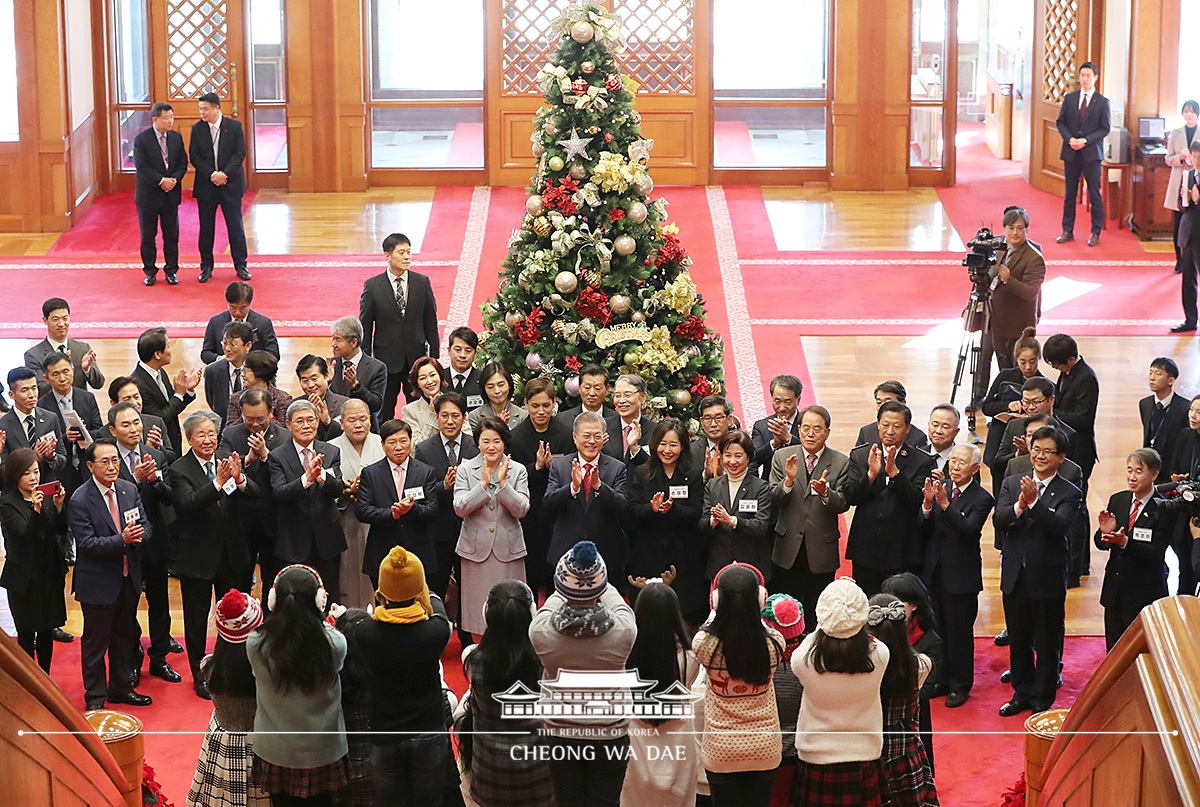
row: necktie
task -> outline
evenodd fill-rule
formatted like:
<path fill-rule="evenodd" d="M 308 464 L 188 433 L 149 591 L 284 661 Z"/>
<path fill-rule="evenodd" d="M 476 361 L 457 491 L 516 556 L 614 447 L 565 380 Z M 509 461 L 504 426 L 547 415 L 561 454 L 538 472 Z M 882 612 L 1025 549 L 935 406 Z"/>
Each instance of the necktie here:
<path fill-rule="evenodd" d="M 397 501 L 398 501 L 404 498 L 404 492 L 405 472 L 402 466 L 395 466 L 394 470 L 396 481 Z"/>
<path fill-rule="evenodd" d="M 204 464 L 206 474 L 210 481 L 215 480 L 215 474 L 214 465 L 212 461 L 206 461 Z"/>
<path fill-rule="evenodd" d="M 817 460 L 817 455 L 809 453 L 806 459 L 806 471 L 809 476 L 811 476 Z"/>
<path fill-rule="evenodd" d="M 451 466 L 456 466 L 458 463 L 456 448 L 456 441 L 448 441 L 446 450 L 448 467 Z"/>
<path fill-rule="evenodd" d="M 953 486 L 949 499 L 950 504 L 954 505 L 959 497 L 960 491 L 957 486 Z"/>
<path fill-rule="evenodd" d="M 594 467 L 590 464 L 586 464 L 585 467 L 583 485 L 584 483 L 584 490 L 585 502 L 589 501 L 593 483 L 593 479 Z"/>
<path fill-rule="evenodd" d="M 395 298 L 402 317 L 405 313 L 406 301 L 403 284 L 401 278 L 395 278 Z"/>
<path fill-rule="evenodd" d="M 628 440 L 632 428 L 631 424 L 626 424 L 623 428 L 622 434 L 623 440 L 623 453 L 627 455 L 629 451 Z"/>
<path fill-rule="evenodd" d="M 135 465 L 136 451 L 130 451 L 126 456 L 128 469 L 132 479 L 134 478 L 135 470 Z"/>
<path fill-rule="evenodd" d="M 1127 529 L 1132 530 L 1137 519 L 1140 506 L 1140 500 L 1135 500 L 1129 519 Z"/>
<path fill-rule="evenodd" d="M 235 368 L 232 373 L 232 391 L 237 392 L 242 390 L 242 384 L 241 373 Z"/>
<path fill-rule="evenodd" d="M 166 134 L 162 132 L 159 136 L 160 147 L 165 167 L 169 168 L 168 156 L 168 152 L 166 144 Z"/>
<path fill-rule="evenodd" d="M 115 495 L 115 491 L 110 487 L 106 492 L 105 496 L 113 523 L 119 533 L 122 531 Z M 127 553 L 123 557 L 123 564 L 122 573 L 123 577 L 127 577 L 129 573 L 129 566 Z"/>
<path fill-rule="evenodd" d="M 35 421 L 33 415 L 28 415 L 25 420 L 25 424 L 27 441 L 31 447 L 34 443 L 35 431 Z"/>
<path fill-rule="evenodd" d="M 302 467 L 304 473 L 307 473 L 311 460 L 312 453 L 310 449 L 306 448 L 301 451 Z"/>
<path fill-rule="evenodd" d="M 1036 484 L 1036 492 L 1037 500 L 1039 500 L 1045 487 L 1045 483 L 1038 481 Z"/>
<path fill-rule="evenodd" d="M 214 153 L 214 157 L 217 156 L 219 136 L 220 132 L 219 126 L 214 124 L 210 126 L 210 133 L 211 135 Z"/>
<path fill-rule="evenodd" d="M 1080 118 L 1082 119 L 1086 113 L 1088 106 L 1088 95 L 1083 93 L 1080 108 Z"/>
<path fill-rule="evenodd" d="M 461 394 L 463 390 L 464 386 L 464 376 L 460 374 L 455 376 L 454 381 L 454 385 L 455 391 Z"/>

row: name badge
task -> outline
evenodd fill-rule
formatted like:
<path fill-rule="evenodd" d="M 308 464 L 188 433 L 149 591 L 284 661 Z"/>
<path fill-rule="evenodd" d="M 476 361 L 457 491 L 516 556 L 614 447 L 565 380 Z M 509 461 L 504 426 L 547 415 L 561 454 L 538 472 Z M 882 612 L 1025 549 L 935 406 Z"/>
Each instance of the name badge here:
<path fill-rule="evenodd" d="M 688 497 L 689 489 L 687 485 L 670 485 L 668 490 L 670 499 L 687 499 Z"/>
<path fill-rule="evenodd" d="M 140 512 L 138 508 L 130 508 L 132 509 L 125 510 L 122 515 L 122 520 L 126 526 L 139 520 L 140 516 Z"/>
<path fill-rule="evenodd" d="M 466 398 L 468 408 L 473 409 L 481 407 L 483 404 L 483 397 L 480 395 L 468 395 Z"/>
<path fill-rule="evenodd" d="M 1132 540 L 1146 542 L 1152 542 L 1152 528 L 1138 528 L 1136 527 L 1133 529 Z"/>
<path fill-rule="evenodd" d="M 758 504 L 757 500 L 744 500 L 739 500 L 738 512 L 741 513 L 757 514 L 758 510 Z"/>
<path fill-rule="evenodd" d="M 230 477 L 222 487 L 222 491 L 228 495 L 232 495 L 237 489 L 237 485 L 233 477 Z"/>
<path fill-rule="evenodd" d="M 404 493 L 404 498 L 412 498 L 416 501 L 423 500 L 425 497 L 423 487 L 419 487 L 405 488 Z"/>

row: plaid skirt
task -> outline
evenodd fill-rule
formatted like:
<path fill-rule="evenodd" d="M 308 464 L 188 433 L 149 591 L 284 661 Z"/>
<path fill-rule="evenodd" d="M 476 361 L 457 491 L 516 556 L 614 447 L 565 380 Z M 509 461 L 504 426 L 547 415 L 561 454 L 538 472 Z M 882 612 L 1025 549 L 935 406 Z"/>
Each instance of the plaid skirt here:
<path fill-rule="evenodd" d="M 923 745 L 915 735 L 908 735 L 910 741 L 905 752 L 885 760 L 884 765 L 893 807 L 937 807 L 939 802 L 933 777 Z"/>
<path fill-rule="evenodd" d="M 214 713 L 204 737 L 193 781 L 186 798 L 186 804 L 192 807 L 269 807 L 270 800 L 267 794 L 249 782 L 252 752 L 246 733 L 225 731 L 219 724 Z"/>
<path fill-rule="evenodd" d="M 348 753 L 346 759 L 348 767 L 348 784 L 336 793 L 335 804 L 339 807 L 371 807 L 374 803 L 374 787 L 372 771 L 369 759 L 369 715 L 364 707 L 349 707 L 343 701 L 343 709 L 347 733 Z"/>
<path fill-rule="evenodd" d="M 346 785 L 349 779 L 349 767 L 345 756 L 335 762 L 316 768 L 301 769 L 284 767 L 272 764 L 255 755 L 252 760 L 251 781 L 268 793 L 285 793 L 297 798 L 308 798 L 326 792 L 335 792 Z"/>
<path fill-rule="evenodd" d="M 824 765 L 812 764 L 798 759 L 794 775 L 790 803 L 807 807 L 892 807 L 882 760 L 871 761 L 838 763 Z"/>

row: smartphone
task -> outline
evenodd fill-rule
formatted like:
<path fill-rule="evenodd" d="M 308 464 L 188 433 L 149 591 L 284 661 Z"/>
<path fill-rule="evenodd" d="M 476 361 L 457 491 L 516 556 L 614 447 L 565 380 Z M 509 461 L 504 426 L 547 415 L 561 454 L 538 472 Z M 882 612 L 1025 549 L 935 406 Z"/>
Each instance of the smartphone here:
<path fill-rule="evenodd" d="M 46 498 L 51 498 L 56 495 L 61 487 L 61 483 L 57 481 L 54 481 L 37 486 L 37 490 L 43 493 Z"/>

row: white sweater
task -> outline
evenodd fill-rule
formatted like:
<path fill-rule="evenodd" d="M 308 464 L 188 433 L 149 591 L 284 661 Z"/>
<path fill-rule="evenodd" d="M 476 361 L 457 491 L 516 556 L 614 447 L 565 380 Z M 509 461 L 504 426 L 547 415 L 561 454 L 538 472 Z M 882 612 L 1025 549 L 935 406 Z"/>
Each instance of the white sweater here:
<path fill-rule="evenodd" d="M 804 688 L 797 725 L 796 748 L 799 759 L 811 764 L 828 764 L 873 760 L 881 757 L 883 720 L 880 687 L 889 659 L 889 651 L 883 643 L 872 638 L 871 658 L 875 669 L 868 673 L 817 673 L 809 660 L 809 653 L 818 635 L 814 632 L 806 638 L 792 656 L 792 669 Z"/>

